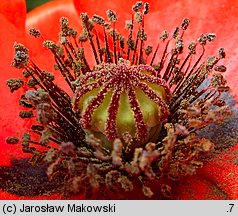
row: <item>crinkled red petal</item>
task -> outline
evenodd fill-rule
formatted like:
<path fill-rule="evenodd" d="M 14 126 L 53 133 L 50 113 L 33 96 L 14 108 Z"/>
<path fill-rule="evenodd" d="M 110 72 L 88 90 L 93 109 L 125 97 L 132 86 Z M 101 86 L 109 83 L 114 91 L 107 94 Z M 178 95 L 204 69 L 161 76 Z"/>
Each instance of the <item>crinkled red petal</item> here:
<path fill-rule="evenodd" d="M 23 31 L 25 26 L 26 10 L 26 5 L 25 0 L 8 0 L 6 1 L 0 1 L 0 14 L 1 14 L 12 24 L 18 29 Z"/>
<path fill-rule="evenodd" d="M 237 200 L 238 198 L 238 144 L 237 144 L 231 149 L 225 150 L 225 151 L 215 157 L 211 162 L 207 163 L 204 167 L 199 173 L 204 179 L 208 179 L 211 182 L 216 185 L 219 185 L 219 188 L 223 191 L 228 195 L 228 199 Z"/>
<path fill-rule="evenodd" d="M 72 1 L 68 0 L 64 1 L 61 0 L 57 1 L 52 1 L 45 4 L 35 9 L 27 14 L 26 26 L 27 40 L 27 46 L 30 51 L 30 58 L 43 70 L 54 71 L 53 67 L 55 63 L 53 54 L 49 50 L 45 48 L 42 44 L 44 40 L 51 40 L 58 43 L 59 39 L 60 25 L 60 18 L 65 17 L 69 19 L 69 25 L 74 28 L 81 32 L 80 20 L 74 7 Z M 28 35 L 28 30 L 34 28 L 40 30 L 42 37 L 38 38 L 34 38 L 33 36 Z M 62 76 L 56 76 L 56 81 L 64 83 L 63 78 L 58 78 Z"/>
<path fill-rule="evenodd" d="M 0 37 L 1 41 L 0 44 L 0 48 L 4 53 L 4 55 L 1 55 L 0 74 L 1 72 L 0 79 L 1 92 L 0 103 L 0 159 L 0 165 L 9 166 L 11 158 L 15 158 L 22 154 L 21 148 L 19 147 L 7 145 L 5 140 L 7 136 L 11 136 L 15 135 L 20 136 L 24 129 L 27 124 L 27 122 L 20 119 L 18 115 L 20 108 L 18 104 L 18 100 L 20 96 L 21 92 L 20 91 L 12 93 L 11 94 L 9 89 L 6 85 L 6 81 L 11 78 L 17 78 L 21 76 L 20 71 L 10 66 L 13 58 L 14 52 L 13 46 L 15 41 L 24 43 L 24 39 L 21 35 L 22 33 L 13 25 L 6 19 L 6 17 L 0 14 L 0 21 L 1 25 L 0 32 Z"/>
<path fill-rule="evenodd" d="M 114 1 L 108 0 L 104 0 L 103 3 L 100 1 L 95 0 L 87 1 L 78 0 L 74 0 L 75 9 L 79 12 L 77 13 L 86 12 L 91 16 L 95 14 L 102 16 L 106 16 L 106 10 L 110 9 L 115 11 L 117 13 L 118 17 L 123 19 L 126 17 L 122 16 L 125 14 L 130 15 L 132 11 L 132 6 L 138 1 L 136 0 L 129 1 L 115 0 Z M 158 11 L 161 3 L 155 0 L 149 0 L 143 2 L 147 2 L 151 5 L 150 10 L 151 12 Z"/>
<path fill-rule="evenodd" d="M 172 199 L 181 200 L 224 200 L 229 199 L 229 195 L 224 192 L 218 185 L 208 179 L 205 178 L 199 175 L 196 175 L 192 176 L 188 176 L 180 181 L 181 182 L 177 183 L 173 186 L 172 195 L 173 195 Z"/>

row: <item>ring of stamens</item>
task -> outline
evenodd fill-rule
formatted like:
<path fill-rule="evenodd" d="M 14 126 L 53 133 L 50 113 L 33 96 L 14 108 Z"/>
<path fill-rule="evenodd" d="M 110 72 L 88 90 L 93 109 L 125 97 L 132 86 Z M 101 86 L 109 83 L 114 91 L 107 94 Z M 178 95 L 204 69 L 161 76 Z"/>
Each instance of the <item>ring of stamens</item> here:
<path fill-rule="evenodd" d="M 220 48 L 218 57 L 212 56 L 205 60 L 205 45 L 215 39 L 215 35 L 211 33 L 201 35 L 196 42 L 191 42 L 186 52 L 183 45 L 184 34 L 189 24 L 189 19 L 185 18 L 180 27 L 176 27 L 171 36 L 165 31 L 157 38 L 158 42 L 154 50 L 152 46 L 145 47 L 146 35 L 144 23 L 145 16 L 148 12 L 149 4 L 139 1 L 132 8 L 132 19 L 126 22 L 129 33 L 127 39 L 116 31 L 116 13 L 111 10 L 107 11 L 109 24 L 103 18 L 95 15 L 91 18 L 85 13 L 81 14 L 83 31 L 80 36 L 70 27 L 67 18 L 61 18 L 60 46 L 52 41 L 44 41 L 43 45 L 51 51 L 54 56 L 56 65 L 55 69 L 59 71 L 72 91 L 70 94 L 56 85 L 52 74 L 42 70 L 28 57 L 28 49 L 20 44 L 14 44 L 15 54 L 12 66 L 23 70 L 23 75 L 27 81 L 20 78 L 8 80 L 7 84 L 12 92 L 28 86 L 31 90 L 22 95 L 19 104 L 28 110 L 19 112 L 20 118 L 32 118 L 37 116 L 37 125 L 33 124 L 29 133 L 24 133 L 22 139 L 23 151 L 33 155 L 31 162 L 38 164 L 46 157 L 50 167 L 49 178 L 64 177 L 64 186 L 71 191 L 72 182 L 84 179 L 78 186 L 88 195 L 88 189 L 97 187 L 106 188 L 110 185 L 120 182 L 122 186 L 118 191 L 133 183 L 134 177 L 139 179 L 142 184 L 144 194 L 150 197 L 152 192 L 148 193 L 148 187 L 144 187 L 148 181 L 167 177 L 174 179 L 193 174 L 202 165 L 206 155 L 212 151 L 214 146 L 210 139 L 206 139 L 197 134 L 211 124 L 224 122 L 233 113 L 222 97 L 222 93 L 230 91 L 222 74 L 226 70 L 226 66 L 216 64 L 226 56 L 224 49 Z M 99 110 L 105 99 L 111 98 L 103 112 L 107 113 L 107 119 L 104 125 L 104 131 L 109 140 L 113 140 L 119 135 L 117 122 L 120 109 L 121 98 L 127 97 L 126 107 L 131 110 L 134 125 L 128 125 L 136 130 L 133 136 L 139 140 L 143 140 L 148 132 L 148 128 L 142 111 L 148 108 L 140 105 L 141 99 L 136 96 L 139 90 L 146 98 L 144 104 L 151 100 L 158 108 L 158 119 L 162 123 L 168 120 L 161 129 L 160 136 L 151 141 L 146 140 L 140 148 L 130 149 L 131 139 L 130 133 L 123 141 L 130 144 L 123 149 L 123 143 L 117 138 L 112 144 L 112 151 L 106 149 L 105 139 L 98 139 L 93 135 L 86 133 L 81 126 L 85 128 L 90 128 L 94 114 Z M 84 110 L 78 107 L 85 96 L 89 102 Z M 87 53 L 83 50 L 85 42 L 90 44 L 92 52 Z M 32 29 L 29 33 L 35 37 L 41 36 L 39 30 Z M 12 145 L 20 140 L 15 137 L 11 137 L 6 141 Z M 38 152 L 37 146 L 43 146 L 50 150 L 45 153 Z M 87 55 L 94 56 L 96 65 L 89 63 Z M 153 86 L 158 86 L 164 94 L 161 98 Z M 211 77 L 210 83 L 204 87 L 204 81 L 208 81 L 207 77 Z M 51 143 L 60 144 L 59 151 Z M 99 24 L 103 29 L 102 34 L 97 28 Z M 71 105 L 71 97 L 74 93 L 74 103 Z M 66 170 L 61 168 L 66 164 L 70 165 Z M 40 136 L 39 140 L 35 140 L 35 135 Z M 108 185 L 108 177 L 113 181 Z M 96 179 L 100 179 L 100 186 L 97 183 Z M 90 94 L 94 89 L 97 94 Z"/>

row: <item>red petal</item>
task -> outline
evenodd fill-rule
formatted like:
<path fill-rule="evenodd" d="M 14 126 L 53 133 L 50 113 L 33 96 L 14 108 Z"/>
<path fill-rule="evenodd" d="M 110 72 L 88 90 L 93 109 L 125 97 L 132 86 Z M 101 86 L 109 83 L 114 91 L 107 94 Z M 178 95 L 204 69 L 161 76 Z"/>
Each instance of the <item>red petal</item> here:
<path fill-rule="evenodd" d="M 59 22 L 61 17 L 67 17 L 69 20 L 70 24 L 73 28 L 80 29 L 80 21 L 76 11 L 72 2 L 72 0 L 60 0 L 56 1 L 52 1 L 38 7 L 29 13 L 27 15 L 26 26 L 26 30 L 30 29 L 31 28 L 35 28 L 40 30 L 44 39 L 47 39 L 57 41 L 59 36 L 58 34 L 60 29 Z"/>
<path fill-rule="evenodd" d="M 225 192 L 220 189 L 218 185 L 208 179 L 202 177 L 198 175 L 194 175 L 196 176 L 188 176 L 184 178 L 181 182 L 177 183 L 172 192 L 173 196 L 172 198 L 178 200 L 219 200 L 230 199 L 227 197 L 229 197 Z"/>
<path fill-rule="evenodd" d="M 78 31 L 78 36 L 82 31 L 81 22 L 72 2 L 72 0 L 60 0 L 56 1 L 49 2 L 39 7 L 27 14 L 26 27 L 26 32 L 31 28 L 39 29 L 42 34 L 42 38 L 35 38 L 31 36 L 27 35 L 27 46 L 30 51 L 30 56 L 33 61 L 43 70 L 50 71 L 54 71 L 54 65 L 55 63 L 53 54 L 47 49 L 42 46 L 43 40 L 51 40 L 57 43 L 59 41 L 60 23 L 60 18 L 65 17 L 69 19 L 69 25 Z M 65 88 L 65 90 L 68 90 L 68 87 L 64 80 L 62 76 L 57 76 L 57 73 L 55 77 L 57 84 L 61 83 L 61 87 Z M 86 57 L 88 61 L 94 61 L 92 55 Z M 86 44 L 85 49 L 89 48 Z"/>
<path fill-rule="evenodd" d="M 17 104 L 20 94 L 19 90 L 18 92 L 10 93 L 9 89 L 6 85 L 6 80 L 12 78 L 16 78 L 21 76 L 20 71 L 15 69 L 11 66 L 11 62 L 13 58 L 14 52 L 13 45 L 15 41 L 20 42 L 24 42 L 24 39 L 18 29 L 9 22 L 4 16 L 0 14 L 0 21 L 1 25 L 0 32 L 0 50 L 4 51 L 4 55 L 1 55 L 0 74 L 1 72 L 0 79 L 1 92 L 0 103 L 0 139 L 0 165 L 10 165 L 10 159 L 17 156 L 22 153 L 19 145 L 19 147 L 7 145 L 5 141 L 6 137 L 9 136 L 16 135 L 21 136 L 21 132 L 22 132 L 26 123 L 19 118 L 18 115 L 20 108 L 21 107 Z"/>
<path fill-rule="evenodd" d="M 228 195 L 228 199 L 238 200 L 238 144 L 231 149 L 229 149 L 223 152 L 216 157 L 210 162 L 204 166 L 204 167 L 199 173 L 204 179 L 208 179 L 209 181 L 214 183 L 216 185 Z"/>
<path fill-rule="evenodd" d="M 115 1 L 109 0 L 104 0 L 103 3 L 101 1 L 93 0 L 88 1 L 80 0 L 73 0 L 74 2 L 75 7 L 79 14 L 82 12 L 86 12 L 91 16 L 95 14 L 105 17 L 106 15 L 106 11 L 109 9 L 113 10 L 117 13 L 118 17 L 119 18 L 126 19 L 123 15 L 127 14 L 127 16 L 131 14 L 132 12 L 132 7 L 137 1 L 135 0 L 131 1 L 113 0 Z M 154 0 L 149 0 L 147 1 L 150 5 L 150 12 L 158 11 L 160 4 L 158 1 Z"/>
<path fill-rule="evenodd" d="M 33 59 L 39 66 L 43 66 L 43 70 L 49 70 L 53 71 L 54 62 L 53 60 L 53 56 L 48 49 L 42 47 L 43 40 L 51 40 L 57 43 L 59 39 L 60 23 L 60 18 L 65 17 L 69 19 L 69 23 L 73 28 L 77 29 L 80 34 L 81 27 L 80 20 L 75 9 L 73 4 L 71 0 L 67 0 L 63 1 L 61 0 L 49 2 L 39 7 L 27 14 L 26 27 L 27 33 L 30 28 L 34 28 L 40 30 L 42 34 L 43 38 L 34 38 L 31 36 L 27 36 L 28 42 L 27 47 L 31 50 L 30 55 Z"/>
<path fill-rule="evenodd" d="M 231 149 L 226 150 L 220 154 L 216 155 L 214 159 L 206 164 L 195 176 L 187 177 L 178 184 L 176 186 L 174 190 L 175 195 L 176 199 L 207 199 L 211 200 L 218 199 L 225 199 L 238 200 L 238 144 Z"/>
<path fill-rule="evenodd" d="M 174 187 L 174 191 L 176 199 L 207 199 L 211 200 L 218 199 L 225 199 L 238 200 L 238 143 L 232 148 L 224 151 L 220 154 L 216 155 L 211 161 L 205 164 L 203 168 L 199 170 L 197 174 L 194 176 L 184 178 L 181 182 Z"/>
<path fill-rule="evenodd" d="M 27 33 L 30 28 L 34 28 L 40 30 L 43 38 L 35 38 L 32 36 L 27 35 L 27 46 L 30 51 L 30 56 L 33 61 L 43 70 L 50 71 L 54 71 L 54 65 L 55 63 L 53 55 L 48 49 L 44 48 L 42 44 L 44 40 L 51 40 L 58 43 L 59 39 L 60 25 L 60 18 L 65 17 L 69 19 L 69 25 L 78 31 L 79 35 L 81 32 L 81 24 L 80 19 L 77 13 L 71 0 L 59 0 L 55 1 L 49 2 L 35 9 L 28 14 L 27 13 L 26 28 Z M 61 84 L 61 87 L 68 91 L 68 87 L 64 80 L 62 76 L 57 76 L 57 72 L 55 77 L 57 84 Z M 87 59 L 91 59 L 90 55 Z"/>
<path fill-rule="evenodd" d="M 7 20 L 18 28 L 23 30 L 25 25 L 26 11 L 26 5 L 24 0 L 10 0 L 6 1 L 0 1 L 0 14 L 1 14 L 6 17 Z"/>

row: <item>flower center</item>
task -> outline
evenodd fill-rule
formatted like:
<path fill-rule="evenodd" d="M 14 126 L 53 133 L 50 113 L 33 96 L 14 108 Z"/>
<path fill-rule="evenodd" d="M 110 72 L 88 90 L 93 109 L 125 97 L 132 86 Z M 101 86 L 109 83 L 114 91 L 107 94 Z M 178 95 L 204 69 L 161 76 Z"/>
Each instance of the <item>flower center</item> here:
<path fill-rule="evenodd" d="M 122 138 L 124 133 L 130 134 L 136 140 L 138 144 L 149 140 L 148 134 L 151 129 L 155 127 L 159 130 L 162 122 L 165 122 L 168 116 L 168 109 L 167 104 L 170 98 L 170 91 L 165 82 L 156 76 L 156 72 L 151 66 L 145 65 L 130 65 L 130 62 L 119 58 L 119 64 L 102 64 L 97 67 L 100 69 L 87 74 L 80 80 L 80 86 L 77 91 L 74 101 L 74 108 L 75 110 L 79 109 L 81 113 L 81 125 L 86 129 L 102 132 L 111 141 L 118 137 Z"/>
<path fill-rule="evenodd" d="M 30 89 L 20 97 L 19 103 L 26 109 L 19 114 L 21 118 L 37 118 L 33 122 L 30 131 L 22 136 L 23 151 L 33 153 L 32 161 L 36 163 L 44 161 L 51 164 L 47 173 L 51 178 L 64 177 L 66 189 L 85 190 L 86 196 L 95 188 L 109 188 L 109 191 L 132 190 L 134 179 L 141 183 L 142 190 L 145 195 L 151 197 L 154 193 L 145 185 L 149 182 L 161 180 L 161 176 L 174 180 L 186 175 L 194 174 L 197 168 L 203 166 L 204 156 L 212 151 L 214 146 L 211 140 L 201 137 L 199 131 L 214 123 L 222 123 L 233 113 L 222 97 L 223 92 L 230 91 L 222 74 L 226 71 L 226 67 L 218 64 L 225 56 L 224 48 L 220 48 L 217 56 L 211 56 L 204 60 L 206 44 L 214 40 L 216 35 L 210 33 L 201 35 L 196 42 L 191 42 L 186 52 L 183 43 L 185 33 L 190 21 L 185 17 L 180 27 L 176 27 L 170 36 L 165 30 L 153 46 L 144 46 L 148 36 L 145 31 L 144 20 L 149 11 L 149 4 L 138 1 L 132 8 L 132 19 L 125 22 L 129 33 L 127 38 L 119 34 L 116 30 L 117 17 L 115 11 L 107 10 L 108 22 L 96 15 L 90 18 L 86 13 L 81 13 L 83 31 L 80 35 L 70 27 L 67 18 L 62 18 L 60 22 L 60 45 L 48 40 L 44 41 L 43 45 L 51 51 L 55 59 L 55 70 L 59 71 L 69 86 L 73 97 L 73 103 L 69 93 L 55 84 L 53 74 L 42 70 L 30 59 L 27 48 L 20 44 L 14 44 L 15 54 L 12 65 L 23 70 L 23 78 L 7 80 L 7 84 L 12 93 L 22 87 Z M 31 29 L 30 34 L 41 39 L 39 30 Z M 6 142 L 14 144 L 20 140 L 15 137 L 9 137 Z M 94 56 L 95 64 L 89 64 L 88 55 Z M 85 53 L 84 44 L 89 44 L 91 52 Z M 46 152 L 38 150 L 37 146 L 46 147 Z M 61 145 L 56 149 L 55 144 Z"/>

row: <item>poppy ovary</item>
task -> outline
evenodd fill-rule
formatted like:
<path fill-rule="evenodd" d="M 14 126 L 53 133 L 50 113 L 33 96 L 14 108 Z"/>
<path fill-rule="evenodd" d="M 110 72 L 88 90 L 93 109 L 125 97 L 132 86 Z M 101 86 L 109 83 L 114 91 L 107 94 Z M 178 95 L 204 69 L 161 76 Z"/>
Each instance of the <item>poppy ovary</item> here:
<path fill-rule="evenodd" d="M 80 86 L 77 90 L 73 102 L 74 110 L 80 112 L 81 116 L 80 120 L 82 127 L 97 136 L 106 138 L 106 144 L 117 138 L 123 138 L 124 134 L 130 135 L 138 146 L 149 141 L 155 141 L 159 134 L 161 124 L 167 120 L 168 114 L 168 109 L 167 104 L 170 99 L 170 91 L 164 80 L 156 76 L 156 71 L 150 65 L 131 65 L 130 61 L 119 59 L 118 64 L 110 63 L 103 63 L 97 66 L 95 71 L 86 73 L 80 80 Z"/>

